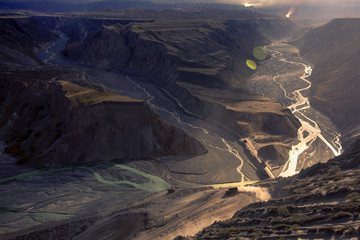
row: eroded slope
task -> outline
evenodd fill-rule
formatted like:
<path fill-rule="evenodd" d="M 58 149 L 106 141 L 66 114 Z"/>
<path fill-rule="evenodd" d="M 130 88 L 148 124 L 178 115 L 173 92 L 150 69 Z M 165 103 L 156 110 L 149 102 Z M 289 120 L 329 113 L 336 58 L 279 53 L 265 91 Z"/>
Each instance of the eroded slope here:
<path fill-rule="evenodd" d="M 196 235 L 193 239 L 254 239 L 277 239 L 282 238 L 299 239 L 322 239 L 339 238 L 350 239 L 359 237 L 360 233 L 359 203 L 360 199 L 359 140 L 342 155 L 325 163 L 320 163 L 302 171 L 299 175 L 260 183 L 258 186 L 267 187 L 273 197 L 270 201 L 251 204 L 240 210 L 229 220 L 215 223 Z"/>
<path fill-rule="evenodd" d="M 359 134 L 359 125 L 360 115 L 358 106 L 360 102 L 360 98 L 358 93 L 360 88 L 359 81 L 360 75 L 358 70 L 360 45 L 359 46 L 360 19 L 336 19 L 323 26 L 312 29 L 301 39 L 294 43 L 300 48 L 301 54 L 315 65 L 312 75 L 311 80 L 313 84 L 312 90 L 313 96 L 311 100 L 313 106 L 326 113 L 343 133 L 343 140 L 345 145 L 349 145 Z"/>
<path fill-rule="evenodd" d="M 86 86 L 82 86 L 62 80 L 90 77 L 85 75 L 70 72 L 65 75 L 60 71 L 54 71 L 53 75 L 60 74 L 60 77 L 49 78 L 48 70 L 37 70 L 3 75 L 1 96 L 2 100 L 2 136 L 8 143 L 7 152 L 12 154 L 19 158 L 19 164 L 29 160 L 35 164 L 42 165 L 48 165 L 65 163 L 84 162 L 99 160 L 109 160 L 117 158 L 143 158 L 164 155 L 193 154 L 200 154 L 206 151 L 201 145 L 191 138 L 183 131 L 168 125 L 150 110 L 149 106 L 142 101 L 112 93 L 105 89 L 93 90 L 90 79 Z M 36 79 L 37 75 L 42 75 L 43 79 Z"/>

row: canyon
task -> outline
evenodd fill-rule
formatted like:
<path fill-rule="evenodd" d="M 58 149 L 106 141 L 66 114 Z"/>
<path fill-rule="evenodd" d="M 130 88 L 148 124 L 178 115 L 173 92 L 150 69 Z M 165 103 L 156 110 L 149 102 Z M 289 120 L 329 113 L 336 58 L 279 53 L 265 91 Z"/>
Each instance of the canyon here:
<path fill-rule="evenodd" d="M 178 235 L 192 235 L 213 222 L 230 218 L 237 209 L 259 200 L 264 201 L 283 197 L 280 188 L 304 181 L 299 177 L 275 179 L 291 168 L 290 157 L 303 143 L 306 147 L 295 161 L 297 165 L 290 175 L 300 172 L 305 180 L 310 171 L 327 171 L 328 166 L 340 164 L 340 171 L 347 181 L 355 181 L 357 171 L 351 172 L 357 160 L 356 146 L 326 165 L 315 165 L 341 154 L 340 138 L 348 148 L 357 136 L 356 111 L 344 109 L 346 102 L 338 108 L 353 114 L 348 126 L 327 107 L 335 99 L 324 100 L 323 86 L 328 85 L 329 77 L 322 81 L 323 58 L 332 59 L 333 54 L 314 50 L 309 38 L 328 25 L 308 31 L 301 39 L 290 42 L 299 48 L 300 52 L 288 43 L 278 43 L 273 40 L 300 36 L 305 31 L 288 19 L 249 11 L 202 10 L 196 13 L 179 12 L 173 17 L 174 12 L 166 10 L 157 13 L 134 9 L 130 11 L 101 11 L 84 13 L 70 13 L 1 18 L 0 83 L 0 123 L 1 157 L 0 186 L 5 196 L 0 202 L 2 216 L 0 234 L 6 239 L 33 237 L 41 239 L 52 237 L 86 239 L 90 237 L 112 239 L 135 238 L 139 239 L 174 238 Z M 200 232 L 195 238 L 216 238 L 218 230 L 228 224 L 224 223 Z M 223 186 L 239 186 L 240 193 L 232 198 L 223 197 Z M 328 24 L 340 24 L 346 31 L 357 32 L 350 20 L 336 20 Z M 345 53 L 355 57 L 349 49 L 355 45 L 349 40 Z M 304 59 L 309 59 L 315 66 L 313 72 Z M 345 166 L 341 165 L 344 157 L 351 162 Z M 347 190 L 348 194 L 358 191 L 355 187 Z M 238 234 L 251 234 L 247 228 Z M 352 214 L 355 230 L 358 223 Z M 243 186 L 260 180 L 254 186 Z M 245 215 L 238 212 L 233 218 Z M 174 188 L 176 193 L 165 193 Z M 312 229 L 301 229 L 308 234 Z M 342 67 L 338 72 L 349 70 Z M 295 189 L 286 188 L 289 193 Z"/>
<path fill-rule="evenodd" d="M 290 42 L 299 47 L 300 51 L 292 52 L 292 58 L 296 58 L 300 54 L 315 65 L 311 77 L 312 87 L 306 95 L 310 100 L 311 104 L 315 108 L 328 116 L 342 133 L 341 138 L 345 151 L 340 155 L 328 161 L 325 157 L 323 162 L 302 170 L 296 176 L 267 181 L 254 185 L 269 190 L 273 200 L 251 204 L 235 213 L 232 218 L 225 221 L 217 222 L 204 229 L 192 237 L 178 237 L 177 239 L 251 238 L 264 239 L 291 238 L 311 239 L 316 238 L 322 239 L 335 238 L 349 239 L 358 238 L 360 229 L 359 220 L 359 149 L 357 111 L 355 106 L 359 101 L 356 93 L 357 85 L 357 72 L 353 66 L 358 62 L 356 43 L 358 30 L 357 19 L 335 19 L 325 25 L 311 29 L 301 38 Z M 275 81 L 282 88 L 279 94 L 275 92 L 278 99 L 286 102 L 293 96 L 286 94 L 287 87 L 281 86 L 287 82 Z M 337 128 L 320 126 L 326 132 Z M 264 86 L 254 85 L 254 89 L 265 90 Z M 281 94 L 282 90 L 288 99 L 282 99 Z M 314 117 L 314 113 L 308 112 L 304 113 Z M 323 158 L 324 154 L 317 156 L 317 160 Z M 320 115 L 316 119 L 326 119 Z M 261 77 L 256 77 L 256 80 L 261 81 Z M 286 45 L 281 47 L 290 49 Z"/>

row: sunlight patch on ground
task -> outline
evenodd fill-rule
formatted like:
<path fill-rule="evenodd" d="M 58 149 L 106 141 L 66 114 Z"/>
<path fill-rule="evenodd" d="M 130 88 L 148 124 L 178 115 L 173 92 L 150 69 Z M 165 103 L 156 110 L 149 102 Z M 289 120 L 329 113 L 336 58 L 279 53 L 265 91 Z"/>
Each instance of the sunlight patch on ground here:
<path fill-rule="evenodd" d="M 215 189 L 225 188 L 239 186 L 244 186 L 258 182 L 259 181 L 246 181 L 242 182 L 238 182 L 228 183 L 219 184 L 207 185 L 214 188 Z"/>

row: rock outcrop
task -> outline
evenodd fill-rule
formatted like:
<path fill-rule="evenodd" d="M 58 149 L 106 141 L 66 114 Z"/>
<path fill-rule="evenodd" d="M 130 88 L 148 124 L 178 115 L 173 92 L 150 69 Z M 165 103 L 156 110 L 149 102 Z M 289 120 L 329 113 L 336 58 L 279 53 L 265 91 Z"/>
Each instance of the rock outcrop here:
<path fill-rule="evenodd" d="M 47 166 L 56 164 L 90 162 L 117 159 L 142 159 L 166 155 L 194 155 L 207 152 L 196 140 L 190 137 L 183 131 L 167 124 L 163 121 L 142 101 L 115 94 L 103 89 L 94 90 L 100 86 L 92 86 L 91 82 L 86 86 L 80 86 L 76 84 L 60 80 L 59 75 L 64 75 L 63 71 L 51 69 L 47 70 L 27 71 L 2 74 L 0 98 L 1 102 L 1 127 L 0 138 L 5 140 L 8 145 L 5 151 L 19 158 L 18 163 L 28 162 L 38 166 Z M 67 78 L 73 73 L 67 73 Z"/>
<path fill-rule="evenodd" d="M 286 39 L 291 39 L 305 32 L 304 31 L 297 23 L 296 23 L 288 19 L 277 18 L 263 19 L 265 18 L 260 18 L 256 20 L 256 22 L 257 30 L 264 36 L 269 39 L 273 40 Z"/>
<path fill-rule="evenodd" d="M 283 164 L 288 160 L 292 140 L 297 136 L 297 130 L 301 125 L 294 115 L 286 108 L 280 104 L 272 101 L 268 98 L 249 93 L 245 91 L 239 91 L 219 89 L 210 89 L 189 84 L 182 83 L 181 86 L 187 89 L 193 95 L 199 98 L 201 102 L 204 102 L 203 109 L 204 114 L 208 120 L 218 123 L 219 127 L 224 127 L 236 133 L 254 156 L 269 163 L 272 167 L 277 168 Z"/>
<path fill-rule="evenodd" d="M 39 24 L 47 27 L 47 28 L 52 30 L 55 29 L 59 30 L 65 34 L 70 38 L 70 43 L 79 43 L 83 41 L 87 37 L 92 35 L 97 32 L 101 29 L 103 25 L 112 25 L 118 23 L 124 25 L 128 24 L 132 22 L 143 22 L 143 20 L 125 20 L 113 19 L 91 18 L 72 17 L 56 16 L 34 16 L 30 18 Z"/>

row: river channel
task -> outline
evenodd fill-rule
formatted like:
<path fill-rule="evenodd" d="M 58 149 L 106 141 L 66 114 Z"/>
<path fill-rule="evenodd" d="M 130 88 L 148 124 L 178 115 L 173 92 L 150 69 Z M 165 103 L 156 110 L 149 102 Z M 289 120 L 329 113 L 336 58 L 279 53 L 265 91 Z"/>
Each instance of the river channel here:
<path fill-rule="evenodd" d="M 299 55 L 298 49 L 291 45 L 278 42 L 264 48 L 271 58 L 262 62 L 253 76 L 248 82 L 250 90 L 259 94 L 270 98 L 277 102 L 281 103 L 289 109 L 301 123 L 301 127 L 299 128 L 297 140 L 293 142 L 291 151 L 289 153 L 289 159 L 282 169 L 280 176 L 286 177 L 291 176 L 297 173 L 303 168 L 308 167 L 318 162 L 326 161 L 330 158 L 340 155 L 342 151 L 342 147 L 340 141 L 340 135 L 335 126 L 328 117 L 311 107 L 310 99 L 311 93 L 311 83 L 310 79 L 312 70 L 312 66 L 307 63 Z"/>

